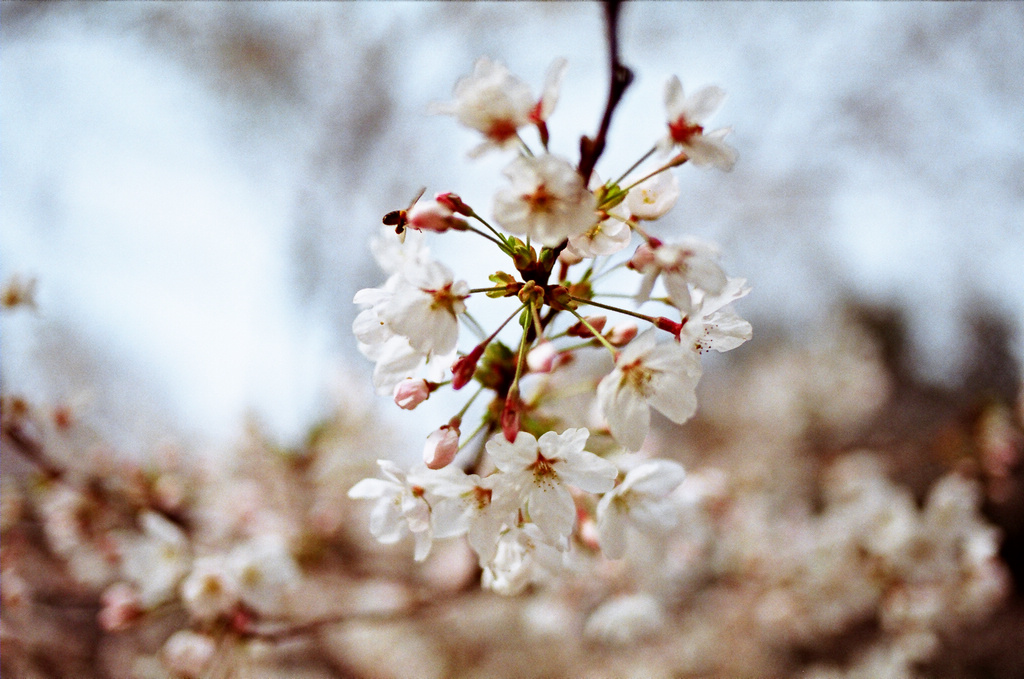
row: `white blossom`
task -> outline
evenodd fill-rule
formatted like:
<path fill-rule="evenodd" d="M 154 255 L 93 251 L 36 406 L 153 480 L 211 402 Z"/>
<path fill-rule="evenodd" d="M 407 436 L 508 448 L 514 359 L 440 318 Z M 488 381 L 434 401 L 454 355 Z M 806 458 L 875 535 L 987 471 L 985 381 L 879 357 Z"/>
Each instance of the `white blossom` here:
<path fill-rule="evenodd" d="M 691 285 L 713 295 L 721 294 L 727 282 L 727 277 L 718 263 L 719 251 L 714 245 L 691 237 L 676 243 L 645 243 L 639 246 L 630 262 L 630 267 L 641 272 L 644 277 L 636 297 L 638 304 L 648 300 L 656 280 L 660 275 L 671 303 L 685 314 L 690 313 L 692 305 Z"/>
<path fill-rule="evenodd" d="M 652 406 L 674 422 L 681 424 L 692 416 L 697 406 L 695 389 L 702 373 L 699 357 L 694 351 L 674 341 L 656 343 L 657 329 L 651 328 L 641 334 L 623 349 L 618 356 L 615 369 L 600 381 L 597 390 L 597 399 L 614 438 L 628 450 L 639 450 L 648 434 L 650 419 L 649 406 Z"/>
<path fill-rule="evenodd" d="M 415 484 L 415 479 L 408 476 L 392 462 L 385 460 L 377 460 L 385 479 L 362 479 L 349 490 L 348 497 L 355 499 L 376 499 L 377 503 L 371 512 L 370 531 L 380 542 L 387 544 L 395 543 L 410 531 L 415 539 L 415 559 L 422 562 L 429 553 L 432 541 L 430 507 L 424 498 L 424 488 Z"/>
<path fill-rule="evenodd" d="M 191 564 L 191 551 L 187 537 L 178 526 L 155 512 L 147 511 L 141 517 L 143 535 L 129 542 L 124 553 L 122 571 L 139 589 L 139 599 L 143 608 L 149 609 L 172 598 L 181 579 L 187 574 Z"/>
<path fill-rule="evenodd" d="M 279 608 L 283 596 L 297 585 L 301 572 L 283 536 L 272 533 L 257 536 L 235 547 L 228 556 L 226 565 L 229 572 L 238 584 L 240 598 L 246 605 L 260 612 L 274 612 Z"/>
<path fill-rule="evenodd" d="M 465 312 L 464 300 L 468 295 L 469 285 L 464 281 L 454 281 L 451 271 L 440 262 L 430 261 L 418 266 L 407 267 L 390 299 L 383 307 L 380 312 L 388 326 L 397 334 L 406 337 L 413 348 L 426 354 L 448 354 L 454 350 L 458 339 L 458 315 Z"/>
<path fill-rule="evenodd" d="M 567 160 L 548 154 L 535 157 L 520 156 L 503 171 L 512 184 L 499 190 L 495 197 L 494 218 L 510 233 L 528 236 L 531 240 L 552 248 L 570 237 L 584 233 L 596 223 L 596 198 L 586 187 L 576 169 Z"/>
<path fill-rule="evenodd" d="M 676 462 L 665 460 L 654 460 L 642 464 L 629 471 L 622 482 L 611 491 L 603 496 L 597 506 L 597 523 L 602 551 L 608 558 L 617 559 L 625 555 L 627 528 L 632 527 L 642 531 L 654 533 L 667 530 L 675 525 L 678 519 L 677 507 L 668 495 L 683 481 L 685 474 L 682 466 Z"/>
<path fill-rule="evenodd" d="M 455 100 L 447 104 L 435 104 L 432 108 L 433 112 L 454 115 L 463 126 L 481 131 L 487 140 L 471 151 L 470 156 L 476 156 L 490 149 L 503 149 L 515 146 L 520 128 L 531 123 L 541 123 L 549 117 L 557 102 L 560 84 L 568 63 L 563 59 L 556 60 L 549 68 L 540 100 L 535 99 L 528 85 L 512 74 L 505 66 L 486 57 L 476 60 L 472 74 L 459 80 L 454 89 Z"/>
<path fill-rule="evenodd" d="M 656 220 L 668 213 L 674 206 L 680 194 L 678 181 L 673 173 L 669 171 L 663 171 L 645 180 L 631 189 L 625 198 L 625 204 L 634 218 L 642 220 Z"/>
<path fill-rule="evenodd" d="M 584 258 L 588 258 L 613 254 L 626 248 L 631 241 L 632 233 L 629 223 L 630 214 L 623 202 L 606 210 L 607 218 L 595 223 L 584 232 L 569 238 L 569 244 L 567 249 Z"/>
<path fill-rule="evenodd" d="M 564 559 L 563 552 L 549 541 L 547 535 L 536 524 L 528 523 L 521 526 L 513 526 L 503 533 L 498 540 L 493 559 L 483 568 L 482 585 L 502 595 L 512 596 L 520 593 L 531 583 L 542 582 L 561 569 Z"/>
<path fill-rule="evenodd" d="M 724 138 L 731 130 L 725 127 L 706 134 L 703 123 L 718 110 L 726 96 L 725 91 L 713 86 L 705 87 L 686 97 L 678 77 L 673 76 L 666 85 L 665 99 L 669 129 L 669 134 L 661 143 L 662 148 L 680 147 L 687 155 L 692 163 L 698 166 L 711 165 L 727 171 L 736 163 L 737 155 L 733 148 L 724 143 Z"/>
<path fill-rule="evenodd" d="M 467 474 L 449 467 L 444 472 L 424 476 L 424 485 L 437 498 L 433 500 L 432 509 L 434 537 L 443 538 L 467 534 L 469 544 L 477 554 L 482 564 L 488 564 L 494 557 L 500 533 L 505 526 L 514 524 L 518 505 L 517 489 L 511 486 L 507 474 L 495 473 L 483 478 L 475 474 Z"/>
<path fill-rule="evenodd" d="M 190 573 L 181 583 L 180 592 L 181 598 L 186 607 L 193 616 L 202 620 L 212 620 L 229 612 L 239 601 L 239 584 L 229 568 L 224 555 L 213 555 L 196 558 Z"/>
<path fill-rule="evenodd" d="M 651 594 L 642 593 L 617 597 L 605 602 L 591 614 L 584 628 L 584 633 L 588 638 L 612 644 L 623 645 L 633 643 L 651 635 L 665 626 L 666 616 L 661 604 Z"/>
<path fill-rule="evenodd" d="M 169 668 L 179 676 L 189 679 L 198 679 L 205 676 L 213 661 L 216 651 L 217 645 L 213 637 L 188 630 L 179 630 L 169 637 L 163 646 L 162 653 L 164 660 Z"/>
<path fill-rule="evenodd" d="M 724 352 L 736 348 L 752 337 L 752 328 L 749 322 L 743 319 L 728 306 L 732 302 L 747 295 L 751 290 L 743 278 L 729 278 L 723 290 L 717 295 L 708 294 L 701 290 L 691 291 L 691 311 L 683 327 L 680 338 L 681 343 L 694 347 L 700 353 L 710 350 Z"/>
<path fill-rule="evenodd" d="M 510 484 L 516 487 L 532 521 L 554 540 L 567 537 L 572 531 L 576 516 L 575 505 L 566 484 L 591 492 L 604 492 L 612 488 L 617 472 L 613 464 L 584 449 L 590 432 L 584 428 L 566 429 L 561 435 L 549 430 L 538 439 L 527 432 L 520 431 L 512 444 L 498 435 L 487 442 L 486 449 L 497 468 L 508 475 Z"/>

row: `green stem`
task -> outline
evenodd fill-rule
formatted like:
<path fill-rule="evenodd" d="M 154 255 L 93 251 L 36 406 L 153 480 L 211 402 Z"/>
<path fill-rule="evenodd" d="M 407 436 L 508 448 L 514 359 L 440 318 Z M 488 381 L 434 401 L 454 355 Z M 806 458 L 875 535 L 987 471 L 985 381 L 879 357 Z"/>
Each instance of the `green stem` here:
<path fill-rule="evenodd" d="M 623 179 L 631 173 L 652 155 L 654 154 L 658 147 L 656 143 L 653 147 L 649 150 L 618 178 L 614 183 L 616 185 L 622 182 Z"/>
<path fill-rule="evenodd" d="M 480 394 L 486 387 L 481 386 L 470 398 L 459 412 L 457 413 L 453 419 L 457 418 L 461 421 L 462 418 L 468 410 L 471 405 Z"/>

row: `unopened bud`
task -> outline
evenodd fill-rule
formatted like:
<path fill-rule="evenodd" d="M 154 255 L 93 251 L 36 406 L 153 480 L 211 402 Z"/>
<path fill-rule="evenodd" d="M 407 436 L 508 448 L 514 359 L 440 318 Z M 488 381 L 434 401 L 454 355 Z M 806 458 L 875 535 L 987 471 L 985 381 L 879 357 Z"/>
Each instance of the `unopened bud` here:
<path fill-rule="evenodd" d="M 647 243 L 642 243 L 637 249 L 632 257 L 627 264 L 628 268 L 639 271 L 642 271 L 653 263 L 655 259 L 654 246 Z"/>
<path fill-rule="evenodd" d="M 408 378 L 397 384 L 394 390 L 394 399 L 396 404 L 400 407 L 407 410 L 413 410 L 421 403 L 429 398 L 430 392 L 430 385 L 423 379 L 414 379 Z"/>
<path fill-rule="evenodd" d="M 482 344 L 476 347 L 468 354 L 457 359 L 453 364 L 451 368 L 453 374 L 452 385 L 453 389 L 458 390 L 465 386 L 472 379 L 477 367 L 478 362 L 483 353 L 485 346 Z"/>
<path fill-rule="evenodd" d="M 620 347 L 625 345 L 637 336 L 638 332 L 638 326 L 630 320 L 621 324 L 615 326 L 611 329 L 606 338 L 612 346 Z"/>
<path fill-rule="evenodd" d="M 504 436 L 509 443 L 513 444 L 520 430 L 521 421 L 520 414 L 520 406 L 517 394 L 510 393 L 505 399 L 505 403 L 501 417 L 501 425 Z"/>
<path fill-rule="evenodd" d="M 530 351 L 527 355 L 527 365 L 532 372 L 545 373 L 550 372 L 559 353 L 552 342 L 548 341 L 544 341 L 539 344 Z"/>
<path fill-rule="evenodd" d="M 593 337 L 594 333 L 581 321 L 573 325 L 567 330 L 567 334 L 571 336 L 584 338 Z M 588 316 L 584 318 L 597 333 L 601 333 L 607 321 L 606 316 Z"/>
<path fill-rule="evenodd" d="M 451 212 L 461 214 L 467 216 L 472 216 L 475 212 L 467 205 L 466 205 L 458 195 L 450 192 L 445 193 L 440 193 L 436 194 L 435 199 L 438 203 L 449 209 Z"/>
<path fill-rule="evenodd" d="M 418 203 L 407 212 L 407 226 L 411 228 L 441 233 L 451 229 L 460 230 L 465 230 L 467 226 L 463 220 L 454 216 L 451 209 L 435 200 Z"/>
<path fill-rule="evenodd" d="M 424 449 L 424 462 L 429 469 L 437 470 L 447 466 L 452 462 L 458 452 L 459 446 L 460 431 L 456 419 L 448 424 L 440 427 L 428 436 Z"/>

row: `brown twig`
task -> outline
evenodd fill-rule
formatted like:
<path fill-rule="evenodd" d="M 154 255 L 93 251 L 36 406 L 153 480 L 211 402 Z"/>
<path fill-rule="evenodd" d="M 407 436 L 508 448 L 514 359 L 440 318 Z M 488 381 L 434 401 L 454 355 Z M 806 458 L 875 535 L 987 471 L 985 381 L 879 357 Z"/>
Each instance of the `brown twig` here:
<path fill-rule="evenodd" d="M 581 158 L 578 170 L 585 183 L 588 183 L 593 170 L 605 147 L 606 138 L 613 113 L 633 79 L 633 72 L 620 61 L 618 46 L 618 23 L 621 0 L 605 0 L 604 4 L 610 64 L 610 82 L 608 99 L 599 129 L 594 138 L 583 136 L 580 141 Z"/>

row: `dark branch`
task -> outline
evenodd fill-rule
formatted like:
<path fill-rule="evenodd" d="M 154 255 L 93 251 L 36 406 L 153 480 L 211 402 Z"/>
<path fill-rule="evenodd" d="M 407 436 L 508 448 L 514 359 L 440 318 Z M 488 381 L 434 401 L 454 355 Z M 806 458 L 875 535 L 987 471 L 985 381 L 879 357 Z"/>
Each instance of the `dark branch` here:
<path fill-rule="evenodd" d="M 608 131 L 614 111 L 634 77 L 632 71 L 620 61 L 618 45 L 618 23 L 621 0 L 605 0 L 604 4 L 610 65 L 610 85 L 607 103 L 597 135 L 592 138 L 585 136 L 581 138 L 580 144 L 581 156 L 578 170 L 585 183 L 588 183 L 593 170 L 604 150 Z"/>

